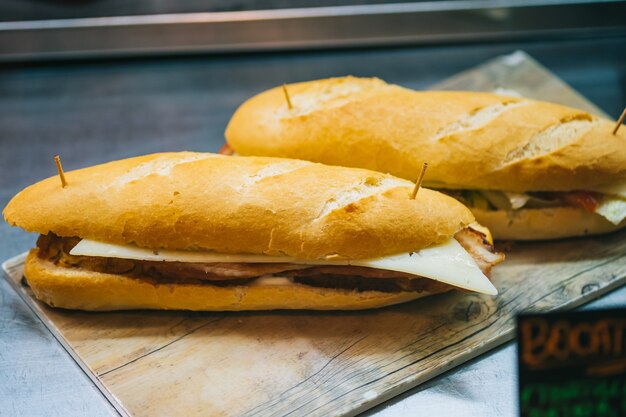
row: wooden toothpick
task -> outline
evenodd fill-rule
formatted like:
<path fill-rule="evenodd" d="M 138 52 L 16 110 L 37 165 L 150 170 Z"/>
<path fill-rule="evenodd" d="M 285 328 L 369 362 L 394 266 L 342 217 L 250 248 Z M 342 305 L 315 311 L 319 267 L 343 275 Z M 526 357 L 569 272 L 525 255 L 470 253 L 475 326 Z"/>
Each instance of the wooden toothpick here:
<path fill-rule="evenodd" d="M 290 110 L 293 108 L 290 98 L 287 88 L 286 84 L 283 84 L 282 87 L 287 103 Z"/>
<path fill-rule="evenodd" d="M 63 187 L 64 189 L 67 184 L 62 166 L 59 155 L 55 155 L 54 158 L 55 162 L 62 185 L 62 189 Z"/>
<path fill-rule="evenodd" d="M 423 165 L 421 172 L 417 180 L 416 181 L 414 188 L 411 194 L 411 199 L 415 199 L 418 192 L 421 186 L 426 170 L 429 164 L 425 162 Z"/>
<path fill-rule="evenodd" d="M 614 135 L 616 134 L 619 128 L 620 128 L 626 117 L 626 108 L 625 108 L 618 120 L 616 125 L 612 133 Z"/>

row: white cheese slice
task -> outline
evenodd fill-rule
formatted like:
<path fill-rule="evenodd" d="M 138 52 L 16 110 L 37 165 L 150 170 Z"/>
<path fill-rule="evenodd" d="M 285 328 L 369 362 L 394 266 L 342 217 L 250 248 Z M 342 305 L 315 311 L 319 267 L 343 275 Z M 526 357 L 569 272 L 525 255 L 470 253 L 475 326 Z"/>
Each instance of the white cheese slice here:
<path fill-rule="evenodd" d="M 313 260 L 300 259 L 289 257 L 275 257 L 262 255 L 244 254 L 221 254 L 213 252 L 195 251 L 153 250 L 127 245 L 118 245 L 83 239 L 70 251 L 71 255 L 93 256 L 153 261 L 200 263 L 290 263 L 308 265 L 347 265 L 368 267 L 407 273 L 425 277 L 467 290 L 493 295 L 497 295 L 497 290 L 479 268 L 471 256 L 455 239 L 451 239 L 443 244 L 432 246 L 410 254 L 408 253 L 366 260 L 339 260 L 335 259 Z"/>
<path fill-rule="evenodd" d="M 626 200 L 618 197 L 608 196 L 604 196 L 595 209 L 595 213 L 599 214 L 615 225 L 619 225 L 626 217 Z"/>
<path fill-rule="evenodd" d="M 523 193 L 508 192 L 504 192 L 505 195 L 509 200 L 512 209 L 515 210 L 519 209 L 525 206 L 531 198 L 531 196 L 527 194 Z"/>
<path fill-rule="evenodd" d="M 287 277 L 266 275 L 258 278 L 251 282 L 250 285 L 255 286 L 287 286 L 294 285 L 293 281 Z"/>

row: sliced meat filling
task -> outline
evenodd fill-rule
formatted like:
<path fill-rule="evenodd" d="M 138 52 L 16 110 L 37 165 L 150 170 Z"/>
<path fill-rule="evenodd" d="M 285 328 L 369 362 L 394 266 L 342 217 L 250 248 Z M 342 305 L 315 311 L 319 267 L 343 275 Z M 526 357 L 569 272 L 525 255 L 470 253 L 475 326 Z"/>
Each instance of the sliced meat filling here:
<path fill-rule="evenodd" d="M 405 273 L 357 266 L 314 266 L 283 263 L 213 263 L 209 264 L 195 263 L 143 261 L 139 260 L 69 255 L 70 250 L 81 240 L 77 238 L 61 238 L 51 234 L 40 236 L 37 243 L 39 256 L 61 266 L 71 268 L 80 268 L 98 272 L 124 275 L 133 278 L 148 280 L 154 283 L 202 283 L 221 286 L 250 284 L 259 277 L 274 276 L 288 277 L 294 282 L 308 286 L 366 291 L 397 292 L 402 291 L 430 291 L 451 286 L 426 278 Z M 493 254 L 493 248 L 480 232 L 469 229 L 460 232 L 463 240 L 456 238 L 475 259 L 486 275 L 493 265 L 501 260 L 500 255 Z M 473 248 L 478 245 L 482 248 Z"/>
<path fill-rule="evenodd" d="M 472 257 L 484 274 L 489 277 L 492 267 L 504 261 L 504 254 L 497 252 L 492 244 L 488 239 L 486 235 L 477 230 L 476 230 L 469 227 L 462 230 L 455 235 L 455 238 Z"/>
<path fill-rule="evenodd" d="M 253 278 L 257 277 L 295 269 L 301 269 L 307 266 L 284 263 L 212 263 L 208 264 L 200 263 L 166 262 L 144 261 L 128 259 L 69 255 L 70 250 L 81 240 L 77 238 L 62 238 L 52 235 L 41 235 L 37 243 L 41 257 L 52 260 L 57 264 L 68 267 L 78 267 L 100 272 L 119 274 L 147 274 L 151 276 L 181 278 L 195 280 L 224 281 L 222 280 Z"/>
<path fill-rule="evenodd" d="M 398 292 L 400 291 L 421 292 L 427 291 L 432 292 L 440 292 L 456 288 L 447 284 L 427 278 L 411 276 L 413 278 L 401 278 L 397 277 L 384 279 L 372 278 L 350 275 L 320 274 L 307 276 L 305 275 L 293 275 L 293 281 L 297 283 L 311 286 L 328 288 L 349 289 L 361 291 Z"/>

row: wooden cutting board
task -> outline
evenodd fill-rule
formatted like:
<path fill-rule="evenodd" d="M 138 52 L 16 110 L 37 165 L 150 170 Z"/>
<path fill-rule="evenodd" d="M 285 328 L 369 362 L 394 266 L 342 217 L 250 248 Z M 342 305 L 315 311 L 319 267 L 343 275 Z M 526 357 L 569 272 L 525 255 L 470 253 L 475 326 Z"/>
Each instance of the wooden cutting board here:
<path fill-rule="evenodd" d="M 305 416 L 354 415 L 425 381 L 514 337 L 514 316 L 521 311 L 542 311 L 571 308 L 595 298 L 626 281 L 626 231 L 602 237 L 570 240 L 553 243 L 517 243 L 507 253 L 507 261 L 494 269 L 493 280 L 501 293 L 496 297 L 457 292 L 440 295 L 398 306 L 363 312 L 321 312 L 212 313 L 160 312 L 85 313 L 51 309 L 36 301 L 28 287 L 21 284 L 23 256 L 11 259 L 3 265 L 9 281 L 121 412 L 134 416 L 273 416 L 280 415 Z"/>

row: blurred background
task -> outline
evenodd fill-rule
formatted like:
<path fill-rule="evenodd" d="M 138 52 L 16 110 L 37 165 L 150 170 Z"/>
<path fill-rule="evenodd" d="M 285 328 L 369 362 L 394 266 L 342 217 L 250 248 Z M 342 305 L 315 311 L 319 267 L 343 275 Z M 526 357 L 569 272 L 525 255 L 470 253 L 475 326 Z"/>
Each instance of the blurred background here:
<path fill-rule="evenodd" d="M 626 1 L 536 0 L 345 1 L 281 0 L 1 0 L 0 11 L 0 208 L 23 187 L 56 173 L 52 155 L 60 154 L 66 171 L 144 153 L 181 150 L 217 151 L 224 142 L 223 133 L 231 115 L 244 100 L 266 89 L 285 83 L 342 75 L 371 76 L 421 90 L 500 56 L 523 51 L 615 119 L 626 105 Z M 0 332 L 0 395 L 0 415 L 57 416 L 76 415 L 116 415 L 115 411 L 4 280 L 0 280 Z M 392 402 L 371 411 L 370 415 L 413 415 L 420 414 L 502 416 L 516 416 L 516 384 L 514 354 L 510 346 L 446 374 Z M 0 221 L 0 261 L 32 248 L 35 237 Z M 537 80 L 526 77 L 528 90 L 542 89 Z M 423 401 L 424 395 L 438 397 L 437 401 Z"/>
<path fill-rule="evenodd" d="M 385 2 L 381 0 L 300 0 L 294 1 L 252 0 L 210 1 L 140 0 L 3 0 L 0 4 L 0 60 L 33 60 L 83 57 L 142 56 L 149 55 L 255 51 L 300 50 L 316 48 L 361 47 L 462 42 L 549 39 L 568 37 L 612 36 L 625 32 L 626 4 L 622 1 L 558 0 L 471 0 L 405 1 Z"/>

